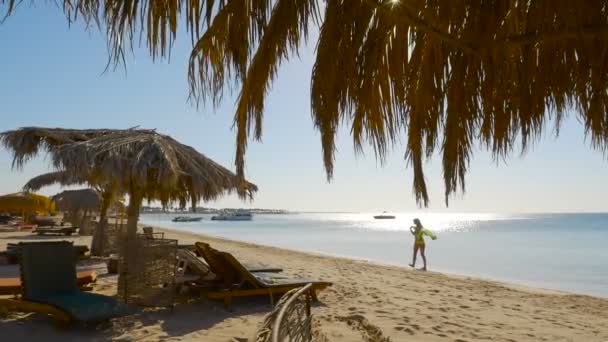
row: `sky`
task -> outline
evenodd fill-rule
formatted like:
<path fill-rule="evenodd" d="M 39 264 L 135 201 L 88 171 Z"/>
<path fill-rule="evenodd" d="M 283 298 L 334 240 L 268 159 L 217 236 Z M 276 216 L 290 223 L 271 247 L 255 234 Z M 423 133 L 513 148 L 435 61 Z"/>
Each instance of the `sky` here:
<path fill-rule="evenodd" d="M 425 165 L 431 203 L 427 209 L 418 208 L 412 192 L 412 171 L 405 166 L 403 145 L 396 145 L 383 165 L 378 164 L 372 152 L 357 155 L 353 148 L 349 128 L 343 125 L 339 134 L 333 180 L 328 184 L 323 166 L 319 134 L 314 128 L 310 113 L 310 76 L 314 58 L 315 37 L 311 37 L 311 42 L 300 51 L 300 57 L 283 64 L 267 98 L 262 142 L 250 142 L 246 159 L 246 176 L 260 187 L 253 202 L 243 202 L 234 196 L 199 205 L 211 207 L 242 207 L 275 208 L 304 211 L 391 212 L 429 211 L 434 212 L 608 212 L 606 172 L 608 164 L 600 152 L 591 150 L 574 112 L 569 114 L 557 140 L 551 130 L 523 156 L 516 154 L 504 162 L 496 163 L 487 152 L 479 150 L 474 153 L 467 179 L 467 193 L 453 196 L 448 207 L 444 204 L 441 159 L 438 154 Z M 25 126 L 80 128 L 127 128 L 136 126 L 155 129 L 193 147 L 223 165 L 234 170 L 235 132 L 231 129 L 236 94 L 228 94 L 219 108 L 196 107 L 188 101 L 187 64 L 191 43 L 186 32 L 179 33 L 170 61 L 152 61 L 145 48 L 137 49 L 127 60 L 126 68 L 103 73 L 108 59 L 104 38 L 95 29 L 86 31 L 80 22 L 69 27 L 60 10 L 50 5 L 33 6 L 25 1 L 16 14 L 0 26 L 0 116 L 0 132 Z M 12 154 L 0 147 L 0 193 L 16 192 L 32 177 L 51 170 L 44 155 L 32 161 L 22 170 L 12 170 Z M 48 187 L 39 192 L 50 196 L 59 191 L 60 187 Z"/>

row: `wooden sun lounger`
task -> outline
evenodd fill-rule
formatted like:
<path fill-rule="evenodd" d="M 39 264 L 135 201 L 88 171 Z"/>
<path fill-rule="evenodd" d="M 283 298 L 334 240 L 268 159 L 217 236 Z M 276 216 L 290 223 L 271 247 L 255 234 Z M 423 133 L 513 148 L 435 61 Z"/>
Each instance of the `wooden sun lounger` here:
<path fill-rule="evenodd" d="M 61 325 L 65 325 L 75 321 L 89 323 L 101 322 L 127 313 L 126 306 L 118 302 L 113 298 L 98 294 L 81 292 L 78 287 L 74 250 L 72 244 L 66 241 L 51 241 L 47 242 L 41 242 L 19 243 L 21 282 L 22 292 L 19 299 L 0 299 L 0 306 L 9 310 L 38 313 L 50 316 L 53 320 Z"/>
<path fill-rule="evenodd" d="M 142 228 L 143 232 L 143 233 L 146 238 L 151 239 L 164 239 L 164 233 L 162 232 L 154 232 L 153 227 L 147 226 Z"/>
<path fill-rule="evenodd" d="M 11 277 L 9 278 L 0 278 L 0 295 L 17 295 L 22 293 L 22 286 L 20 277 Z M 81 290 L 90 290 L 89 285 L 97 281 L 97 273 L 94 271 L 82 271 L 77 273 L 77 283 Z"/>
<path fill-rule="evenodd" d="M 9 263 L 14 264 L 18 263 L 18 244 L 12 243 L 7 243 L 7 250 L 0 253 L 1 254 L 6 256 Z M 73 246 L 75 254 L 78 258 L 82 258 L 86 257 L 86 253 L 90 251 L 87 245 L 75 245 Z"/>
<path fill-rule="evenodd" d="M 75 233 L 78 228 L 77 226 L 47 226 L 43 227 L 38 227 L 34 230 L 31 232 L 39 235 L 54 234 L 69 236 Z"/>
<path fill-rule="evenodd" d="M 261 272 L 265 272 L 276 273 L 284 271 L 279 267 L 262 264 L 254 263 L 242 263 L 243 266 L 250 272 L 256 273 Z M 204 259 L 207 264 L 214 262 L 213 251 L 214 251 L 209 244 L 202 242 L 196 242 L 194 246 L 196 252 Z M 220 265 L 215 267 L 221 267 Z M 224 251 L 224 253 L 229 253 Z"/>
<path fill-rule="evenodd" d="M 209 281 L 212 279 L 205 279 L 212 275 L 208 265 L 198 258 L 192 251 L 185 249 L 178 249 L 177 253 L 178 261 L 178 274 L 175 281 L 180 284 L 191 282 Z M 189 274 L 185 273 L 188 270 L 192 272 Z"/>
<path fill-rule="evenodd" d="M 212 271 L 224 280 L 224 286 L 220 288 L 207 290 L 206 292 L 207 298 L 223 300 L 227 308 L 231 306 L 233 298 L 266 295 L 270 297 L 271 304 L 274 304 L 274 295 L 281 295 L 295 288 L 303 286 L 308 284 L 312 284 L 311 292 L 315 301 L 317 299 L 316 294 L 327 287 L 333 285 L 329 282 L 294 278 L 288 278 L 284 276 L 273 273 L 253 273 L 247 270 L 234 256 L 229 253 L 217 251 L 210 247 L 208 247 L 209 256 L 211 260 L 209 264 Z"/>

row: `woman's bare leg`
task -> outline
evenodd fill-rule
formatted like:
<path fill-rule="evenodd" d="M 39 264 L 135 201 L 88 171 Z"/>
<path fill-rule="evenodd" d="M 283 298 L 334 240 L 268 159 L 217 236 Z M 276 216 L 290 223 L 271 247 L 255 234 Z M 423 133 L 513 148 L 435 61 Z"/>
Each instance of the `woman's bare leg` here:
<path fill-rule="evenodd" d="M 410 265 L 411 267 L 415 267 L 417 254 L 419 246 L 416 244 L 414 244 L 413 251 L 413 256 L 412 263 Z"/>
<path fill-rule="evenodd" d="M 426 272 L 427 266 L 427 262 L 425 254 L 425 246 L 423 245 L 419 247 L 421 256 L 423 260 L 423 270 L 425 270 Z"/>

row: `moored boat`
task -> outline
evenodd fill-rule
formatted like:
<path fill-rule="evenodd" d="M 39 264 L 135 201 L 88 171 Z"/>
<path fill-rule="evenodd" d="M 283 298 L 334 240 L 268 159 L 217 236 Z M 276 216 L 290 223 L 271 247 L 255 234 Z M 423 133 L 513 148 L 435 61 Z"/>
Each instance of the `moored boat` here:
<path fill-rule="evenodd" d="M 372 216 L 376 219 L 395 219 L 396 217 L 395 215 L 391 215 L 386 213 L 386 211 L 382 213 L 383 214 Z"/>
<path fill-rule="evenodd" d="M 197 222 L 202 220 L 202 217 L 197 217 L 181 216 L 177 216 L 179 217 L 175 217 L 171 220 L 174 222 Z"/>
<path fill-rule="evenodd" d="M 247 221 L 252 220 L 253 215 L 250 211 L 246 210 L 237 210 L 235 211 L 224 211 L 218 214 L 211 217 L 211 220 L 220 221 Z"/>

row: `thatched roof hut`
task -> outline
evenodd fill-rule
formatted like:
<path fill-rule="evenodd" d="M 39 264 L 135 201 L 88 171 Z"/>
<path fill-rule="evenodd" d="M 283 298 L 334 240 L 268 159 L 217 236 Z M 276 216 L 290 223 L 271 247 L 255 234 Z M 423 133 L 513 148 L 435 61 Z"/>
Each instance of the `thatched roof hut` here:
<path fill-rule="evenodd" d="M 56 204 L 57 210 L 70 212 L 83 211 L 95 212 L 99 210 L 101 201 L 100 195 L 92 189 L 65 190 L 51 197 Z"/>

